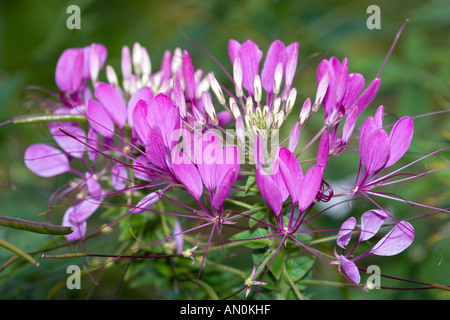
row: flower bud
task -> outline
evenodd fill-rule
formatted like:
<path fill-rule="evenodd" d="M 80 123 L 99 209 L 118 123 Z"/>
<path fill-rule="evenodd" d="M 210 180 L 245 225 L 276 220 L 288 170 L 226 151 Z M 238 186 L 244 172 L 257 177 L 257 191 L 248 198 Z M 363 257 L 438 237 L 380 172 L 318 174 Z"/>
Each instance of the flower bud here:
<path fill-rule="evenodd" d="M 282 81 L 283 73 L 283 66 L 282 62 L 279 62 L 275 70 L 274 74 L 273 93 L 277 95 L 279 93 Z"/>
<path fill-rule="evenodd" d="M 138 75 L 140 75 L 142 70 L 141 69 L 141 64 L 142 54 L 141 45 L 137 42 L 135 42 L 133 46 L 132 59 L 132 61 L 135 73 Z"/>
<path fill-rule="evenodd" d="M 131 75 L 131 67 L 132 69 L 131 60 L 131 56 L 130 51 L 128 46 L 124 46 L 122 47 L 121 58 L 121 66 L 122 76 L 125 80 L 126 79 Z"/>
<path fill-rule="evenodd" d="M 209 118 L 210 118 L 214 125 L 218 125 L 218 121 L 216 113 L 210 97 L 206 92 L 203 92 L 202 95 L 202 100 L 204 108 Z"/>
<path fill-rule="evenodd" d="M 235 100 L 233 97 L 231 97 L 229 98 L 229 102 L 231 110 L 231 111 L 235 119 L 236 119 L 241 116 L 241 113 Z"/>
<path fill-rule="evenodd" d="M 299 122 L 301 127 L 303 127 L 310 115 L 311 107 L 311 102 L 310 98 L 307 98 L 304 103 L 301 110 L 299 117 Z"/>
<path fill-rule="evenodd" d="M 266 115 L 265 118 L 265 122 L 266 128 L 270 129 L 272 125 L 273 121 L 273 115 L 271 111 L 269 110 Z"/>
<path fill-rule="evenodd" d="M 218 100 L 221 105 L 224 105 L 226 102 L 222 89 L 219 84 L 213 73 L 209 73 L 209 77 L 211 88 Z"/>
<path fill-rule="evenodd" d="M 118 85 L 118 79 L 115 71 L 112 66 L 108 65 L 106 68 L 106 75 L 109 83 L 114 85 L 117 89 Z"/>
<path fill-rule="evenodd" d="M 261 79 L 259 75 L 257 74 L 254 79 L 254 96 L 255 100 L 257 103 L 258 105 L 261 101 L 262 95 L 262 88 Z"/>
<path fill-rule="evenodd" d="M 146 48 L 145 47 L 141 47 L 141 62 L 142 74 L 148 79 L 151 73 L 151 62 L 150 57 Z"/>
<path fill-rule="evenodd" d="M 292 110 L 295 103 L 296 98 L 297 96 L 297 92 L 296 88 L 292 88 L 289 93 L 289 94 L 286 105 L 286 113 L 289 114 Z"/>
<path fill-rule="evenodd" d="M 246 101 L 246 114 L 252 115 L 253 113 L 253 100 L 251 96 L 249 96 Z"/>
<path fill-rule="evenodd" d="M 242 86 L 242 81 L 243 77 L 242 68 L 241 62 L 239 57 L 236 57 L 233 64 L 233 77 L 235 84 L 235 86 L 236 94 L 238 98 L 242 97 L 243 93 Z"/>
<path fill-rule="evenodd" d="M 330 76 L 328 72 L 322 77 L 322 78 L 319 83 L 314 104 L 312 108 L 313 113 L 317 112 L 318 109 L 324 98 L 327 91 Z"/>
<path fill-rule="evenodd" d="M 273 109 L 272 111 L 274 116 L 280 111 L 281 103 L 281 97 L 277 97 L 273 103 Z"/>

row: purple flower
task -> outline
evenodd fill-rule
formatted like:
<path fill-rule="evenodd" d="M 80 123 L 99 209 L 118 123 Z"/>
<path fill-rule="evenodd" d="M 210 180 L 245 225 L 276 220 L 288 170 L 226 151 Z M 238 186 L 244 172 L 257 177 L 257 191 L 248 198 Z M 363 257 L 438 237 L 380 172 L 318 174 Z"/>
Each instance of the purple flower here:
<path fill-rule="evenodd" d="M 101 199 L 91 200 L 84 200 L 68 208 L 65 213 L 63 218 L 62 225 L 67 226 L 73 227 L 75 230 L 70 234 L 65 236 L 68 241 L 73 241 L 81 239 L 85 235 L 87 226 L 86 220 L 98 209 L 101 203 Z"/>
<path fill-rule="evenodd" d="M 335 254 L 337 259 L 334 263 L 340 265 L 351 280 L 357 284 L 360 282 L 360 276 L 358 268 L 355 263 L 359 259 L 371 254 L 382 256 L 392 256 L 400 253 L 410 246 L 414 239 L 414 229 L 411 224 L 405 221 L 400 221 L 368 251 L 358 256 L 352 255 L 357 246 L 362 242 L 370 239 L 376 235 L 387 217 L 391 217 L 391 214 L 382 210 L 369 210 L 362 215 L 361 220 L 361 229 L 356 243 L 352 249 L 346 252 L 346 250 L 356 226 L 356 219 L 352 217 L 348 219 L 342 224 L 338 234 L 337 243 L 343 250 L 343 254 Z"/>
<path fill-rule="evenodd" d="M 377 94 L 380 84 L 380 79 L 376 77 L 363 93 L 365 82 L 364 77 L 358 73 L 352 73 L 348 74 L 348 61 L 345 57 L 341 64 L 336 57 L 331 57 L 329 60 L 323 59 L 316 70 L 317 80 L 318 84 L 327 73 L 329 77 L 328 87 L 325 95 L 323 99 L 323 103 L 326 122 L 332 125 L 343 116 L 347 116 L 351 111 L 354 106 L 358 106 L 358 113 L 361 114 L 372 101 Z"/>
<path fill-rule="evenodd" d="M 388 135 L 382 126 L 384 107 L 380 105 L 374 117 L 368 117 L 361 126 L 359 141 L 360 161 L 360 173 L 357 178 L 355 186 L 355 192 L 365 188 L 375 177 L 381 170 L 395 164 L 406 152 L 410 144 L 414 130 L 413 120 L 409 117 L 403 117 L 396 122 Z"/>
<path fill-rule="evenodd" d="M 88 82 L 90 79 L 96 85 L 98 74 L 105 62 L 107 55 L 107 49 L 101 44 L 93 44 L 83 48 L 71 48 L 64 51 L 58 60 L 55 71 L 55 80 L 58 87 L 61 91 L 61 98 L 64 104 L 64 109 L 68 108 L 69 110 L 85 104 L 86 98 L 90 96 Z"/>
<path fill-rule="evenodd" d="M 298 219 L 294 224 L 291 219 L 289 225 L 290 231 L 295 231 L 299 226 L 298 222 L 302 214 L 308 209 L 315 199 L 322 184 L 323 173 L 326 162 L 321 154 L 325 151 L 319 147 L 319 158 L 322 162 L 313 166 L 304 174 L 296 157 L 290 150 L 282 146 L 277 151 L 273 160 L 270 173 L 266 172 L 263 165 L 263 161 L 264 147 L 261 138 L 258 136 L 255 141 L 254 147 L 256 167 L 255 180 L 261 194 L 276 216 L 280 216 L 284 201 L 290 196 L 294 206 L 298 205 L 300 212 Z M 324 152 L 328 155 L 328 149 Z"/>

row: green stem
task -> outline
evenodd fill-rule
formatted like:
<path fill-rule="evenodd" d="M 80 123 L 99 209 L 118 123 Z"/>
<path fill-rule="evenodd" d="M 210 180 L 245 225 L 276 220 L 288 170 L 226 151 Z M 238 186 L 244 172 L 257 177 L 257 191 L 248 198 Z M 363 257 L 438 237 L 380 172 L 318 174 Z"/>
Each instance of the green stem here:
<path fill-rule="evenodd" d="M 205 263 L 209 265 L 213 266 L 224 271 L 232 272 L 233 273 L 245 279 L 247 278 L 247 274 L 244 272 L 238 269 L 225 265 L 214 262 L 207 259 L 205 259 Z M 201 257 L 198 257 L 197 260 L 201 260 Z"/>
<path fill-rule="evenodd" d="M 292 288 L 294 292 L 299 300 L 304 300 L 303 296 L 302 295 L 299 291 L 294 282 L 286 270 L 283 270 L 283 273 L 285 277 L 288 281 L 288 282 Z"/>
<path fill-rule="evenodd" d="M 198 280 L 198 285 L 210 296 L 212 300 L 219 300 L 219 298 L 218 296 L 211 286 L 205 282 L 201 280 Z"/>
<path fill-rule="evenodd" d="M 28 254 L 24 252 L 20 249 L 9 243 L 1 239 L 0 240 L 0 246 L 1 246 L 9 250 L 22 257 L 31 263 L 36 266 L 39 266 L 39 263 Z"/>
<path fill-rule="evenodd" d="M 300 280 L 296 282 L 300 284 L 306 284 L 321 285 L 325 285 L 337 287 L 354 287 L 355 285 L 356 284 L 348 283 L 344 283 L 331 281 L 323 280 Z M 360 287 L 364 286 L 364 284 L 361 284 L 357 286 L 361 286 Z"/>
<path fill-rule="evenodd" d="M 54 122 L 60 121 L 75 122 L 86 123 L 87 121 L 86 117 L 83 115 L 59 114 L 36 114 L 32 115 L 24 115 L 15 117 L 5 123 L 18 124 L 39 123 Z"/>

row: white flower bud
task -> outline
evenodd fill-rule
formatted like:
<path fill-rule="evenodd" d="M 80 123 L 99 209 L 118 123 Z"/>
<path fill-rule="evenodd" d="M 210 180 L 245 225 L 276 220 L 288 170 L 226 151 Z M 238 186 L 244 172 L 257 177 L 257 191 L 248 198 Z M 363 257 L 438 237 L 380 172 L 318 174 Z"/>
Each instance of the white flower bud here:
<path fill-rule="evenodd" d="M 204 108 L 209 118 L 210 118 L 214 125 L 218 125 L 218 121 L 216 113 L 213 105 L 211 100 L 209 96 L 206 92 L 203 92 L 202 95 L 202 100 Z"/>
<path fill-rule="evenodd" d="M 286 113 L 289 114 L 292 110 L 295 103 L 296 98 L 297 96 L 297 92 L 296 88 L 292 88 L 289 93 L 289 94 L 286 105 Z"/>
<path fill-rule="evenodd" d="M 262 86 L 260 76 L 257 74 L 254 79 L 254 96 L 255 100 L 257 103 L 258 105 L 261 101 L 262 95 Z"/>
<path fill-rule="evenodd" d="M 140 75 L 141 73 L 141 64 L 142 54 L 141 45 L 137 42 L 135 42 L 133 48 L 132 55 L 132 59 L 134 70 L 137 75 Z"/>
<path fill-rule="evenodd" d="M 241 62 L 239 57 L 236 57 L 233 64 L 233 77 L 235 84 L 235 86 L 236 94 L 238 98 L 242 97 L 243 93 L 242 86 L 242 81 L 243 77 L 242 68 Z"/>
<path fill-rule="evenodd" d="M 279 62 L 275 70 L 274 74 L 273 93 L 277 95 L 279 93 L 282 81 L 283 75 L 283 66 L 282 62 Z"/>
<path fill-rule="evenodd" d="M 272 112 L 274 116 L 280 111 L 281 105 L 281 97 L 277 97 L 273 103 L 273 108 Z"/>
<path fill-rule="evenodd" d="M 226 102 L 222 89 L 219 84 L 213 73 L 209 73 L 209 77 L 210 83 L 212 90 L 216 96 L 218 100 L 221 105 L 224 105 Z"/>

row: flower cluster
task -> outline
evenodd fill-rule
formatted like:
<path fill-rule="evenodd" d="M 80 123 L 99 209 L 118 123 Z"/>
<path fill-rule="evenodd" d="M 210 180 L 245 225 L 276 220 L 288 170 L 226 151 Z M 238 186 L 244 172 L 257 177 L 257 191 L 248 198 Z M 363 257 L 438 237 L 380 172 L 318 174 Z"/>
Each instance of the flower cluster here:
<path fill-rule="evenodd" d="M 349 60 L 335 57 L 322 60 L 317 67 L 317 89 L 314 99 L 307 98 L 297 108 L 297 89 L 294 84 L 300 46 L 297 41 L 286 46 L 281 40 L 273 41 L 265 55 L 255 42 L 248 40 L 242 43 L 232 39 L 228 43 L 232 88 L 227 88 L 217 80 L 215 75 L 195 68 L 188 51 L 179 48 L 165 53 L 159 70 L 154 70 L 148 51 L 137 42 L 132 49 L 124 45 L 121 54 L 121 82 L 114 68 L 107 64 L 107 50 L 102 44 L 64 50 L 56 65 L 55 80 L 59 91 L 54 96 L 58 99 L 46 111 L 53 116 L 47 119 L 47 127 L 56 145 L 40 143 L 29 146 L 25 153 L 25 165 L 36 174 L 45 178 L 65 174 L 72 176 L 67 183 L 56 190 L 50 201 L 50 206 L 71 199 L 62 219 L 62 225 L 74 227 L 74 231 L 65 237 L 70 241 L 85 241 L 89 238 L 88 227 L 92 219 L 93 228 L 100 229 L 93 218 L 106 204 L 108 197 L 121 196 L 119 206 L 127 208 L 127 213 L 110 217 L 110 226 L 126 216 L 154 214 L 173 218 L 172 232 L 125 252 L 114 260 L 141 249 L 165 242 L 174 244 L 174 256 L 189 259 L 194 267 L 197 260 L 193 256 L 202 255 L 196 285 L 209 249 L 217 238 L 216 246 L 224 248 L 231 243 L 254 243 L 267 248 L 267 255 L 259 260 L 242 288 L 248 296 L 253 286 L 270 285 L 264 280 L 269 270 L 279 279 L 274 262 L 284 249 L 291 254 L 300 248 L 333 266 L 356 286 L 361 280 L 356 261 L 370 254 L 389 256 L 398 254 L 409 247 L 416 236 L 413 226 L 408 222 L 398 220 L 368 196 L 391 175 L 376 179 L 381 171 L 394 165 L 408 151 L 414 130 L 412 117 L 404 117 L 395 122 L 389 134 L 383 124 L 384 106 L 378 107 L 374 116 L 363 118 L 363 112 L 370 107 L 380 87 L 381 79 L 377 77 L 366 87 L 365 77 L 359 73 L 349 73 Z M 342 195 L 354 196 L 361 194 L 377 207 L 362 214 L 360 229 L 354 217 L 348 218 L 339 228 L 321 231 L 335 234 L 336 243 L 344 252 L 333 257 L 321 254 L 308 243 L 318 230 L 310 229 L 309 222 L 328 210 L 317 211 L 318 206 Z M 352 140 L 359 139 L 360 167 L 356 174 L 355 185 L 342 194 L 336 194 L 326 173 L 329 160 L 343 154 Z M 323 109 L 323 126 L 311 141 L 298 150 L 301 131 L 305 130 L 310 119 Z M 381 237 L 373 247 L 359 256 L 353 255 L 357 245 L 377 237 Z M 243 219 L 248 219 L 251 229 L 239 233 L 233 232 Z M 317 149 L 315 159 L 301 159 L 306 149 L 313 146 Z M 287 127 L 287 118 L 298 108 L 298 117 L 292 127 Z M 209 227 L 211 231 L 206 241 L 200 241 L 199 233 Z M 170 203 L 180 210 L 174 213 L 164 209 L 163 203 Z M 354 233 L 360 233 L 353 249 L 347 248 Z M 380 233 L 383 228 L 393 224 L 393 228 L 386 234 Z M 189 238 L 198 242 L 191 245 L 185 242 Z M 104 71 L 107 80 L 100 80 Z M 287 253 L 282 263 L 288 262 Z"/>

